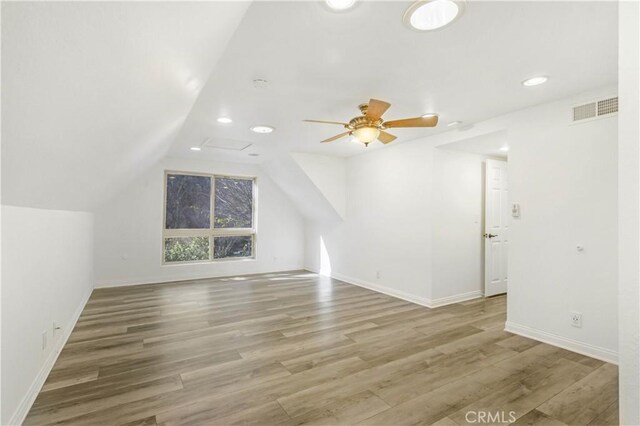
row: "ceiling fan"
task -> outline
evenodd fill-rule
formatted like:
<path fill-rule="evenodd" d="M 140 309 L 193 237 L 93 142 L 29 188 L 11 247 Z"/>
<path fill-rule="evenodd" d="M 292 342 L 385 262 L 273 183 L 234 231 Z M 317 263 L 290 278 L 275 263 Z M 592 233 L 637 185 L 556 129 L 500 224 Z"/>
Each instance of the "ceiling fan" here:
<path fill-rule="evenodd" d="M 388 121 L 383 121 L 382 116 L 391 105 L 387 102 L 375 99 L 370 99 L 369 103 L 358 105 L 362 115 L 353 118 L 347 123 L 333 121 L 311 120 L 302 120 L 306 122 L 342 125 L 347 131 L 322 141 L 321 143 L 332 142 L 345 136 L 351 135 L 366 146 L 377 138 L 384 144 L 390 143 L 397 138 L 384 130 L 391 128 L 428 127 L 436 127 L 438 120 L 438 116 L 434 114 L 419 117 Z"/>

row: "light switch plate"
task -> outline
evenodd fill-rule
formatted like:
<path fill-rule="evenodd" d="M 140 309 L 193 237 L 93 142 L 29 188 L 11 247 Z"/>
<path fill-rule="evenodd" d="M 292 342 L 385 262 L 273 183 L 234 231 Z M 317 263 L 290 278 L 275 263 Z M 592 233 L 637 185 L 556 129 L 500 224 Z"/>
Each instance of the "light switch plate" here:
<path fill-rule="evenodd" d="M 513 203 L 512 206 L 512 217 L 516 218 L 520 217 L 520 205 L 517 203 Z"/>

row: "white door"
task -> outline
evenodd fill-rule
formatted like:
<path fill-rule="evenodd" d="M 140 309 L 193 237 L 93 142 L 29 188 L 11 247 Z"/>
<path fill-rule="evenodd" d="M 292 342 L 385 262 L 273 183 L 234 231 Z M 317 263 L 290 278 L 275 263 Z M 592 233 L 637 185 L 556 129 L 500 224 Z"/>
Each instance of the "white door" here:
<path fill-rule="evenodd" d="M 484 293 L 486 297 L 507 292 L 508 273 L 507 269 L 508 247 L 508 216 L 509 212 L 508 201 L 507 162 L 495 160 L 486 160 L 485 210 L 485 289 Z"/>

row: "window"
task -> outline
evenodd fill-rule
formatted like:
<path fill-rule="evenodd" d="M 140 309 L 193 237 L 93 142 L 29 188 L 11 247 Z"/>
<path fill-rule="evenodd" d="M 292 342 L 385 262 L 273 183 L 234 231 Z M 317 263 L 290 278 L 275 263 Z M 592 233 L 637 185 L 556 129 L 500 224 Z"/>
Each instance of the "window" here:
<path fill-rule="evenodd" d="M 163 261 L 168 264 L 183 262 L 204 262 L 218 260 L 254 258 L 256 233 L 255 214 L 255 178 L 182 173 L 178 172 L 165 172 L 164 230 L 163 228 Z"/>

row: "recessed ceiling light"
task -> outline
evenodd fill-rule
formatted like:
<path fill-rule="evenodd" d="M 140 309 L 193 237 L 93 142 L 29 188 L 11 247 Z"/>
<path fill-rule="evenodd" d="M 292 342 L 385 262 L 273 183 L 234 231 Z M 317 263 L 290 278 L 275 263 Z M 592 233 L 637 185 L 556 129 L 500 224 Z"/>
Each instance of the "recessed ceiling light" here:
<path fill-rule="evenodd" d="M 540 85 L 548 81 L 548 77 L 546 76 L 536 76 L 522 81 L 522 85 L 527 86 L 527 87 Z"/>
<path fill-rule="evenodd" d="M 190 150 L 195 151 L 201 151 L 202 148 L 198 146 L 194 146 L 190 148 Z"/>
<path fill-rule="evenodd" d="M 439 115 L 435 113 L 427 113 L 420 116 L 423 118 L 429 118 L 436 117 Z"/>
<path fill-rule="evenodd" d="M 464 3 L 461 1 L 447 0 L 423 0 L 413 3 L 405 13 L 403 20 L 406 24 L 415 29 L 421 31 L 429 31 L 441 28 L 449 24 L 459 17 L 464 10 Z"/>
<path fill-rule="evenodd" d="M 500 148 L 500 151 L 507 152 L 509 151 L 509 147 L 508 146 L 504 146 Z"/>
<path fill-rule="evenodd" d="M 233 121 L 231 118 L 227 117 L 219 117 L 218 119 L 217 117 L 217 122 L 223 124 L 229 124 L 233 122 Z"/>
<path fill-rule="evenodd" d="M 337 10 L 345 10 L 350 8 L 355 4 L 355 0 L 326 0 L 326 4 L 332 9 Z"/>
<path fill-rule="evenodd" d="M 264 134 L 271 133 L 275 130 L 273 127 L 265 125 L 258 125 L 250 127 L 250 130 L 256 133 Z"/>
<path fill-rule="evenodd" d="M 462 121 L 452 121 L 447 124 L 448 127 L 451 127 L 456 126 L 462 124 Z"/>

